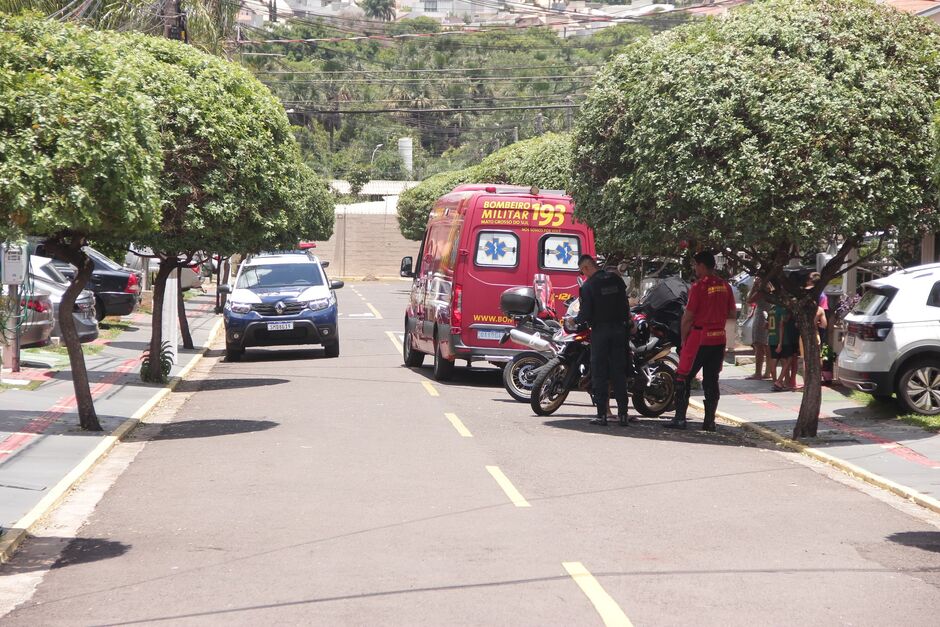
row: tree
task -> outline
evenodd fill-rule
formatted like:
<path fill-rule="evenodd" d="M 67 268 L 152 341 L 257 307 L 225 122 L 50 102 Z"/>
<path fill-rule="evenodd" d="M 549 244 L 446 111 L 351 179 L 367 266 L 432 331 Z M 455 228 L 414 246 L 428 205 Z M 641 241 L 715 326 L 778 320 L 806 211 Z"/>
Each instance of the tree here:
<path fill-rule="evenodd" d="M 155 281 L 150 355 L 159 355 L 162 344 L 162 313 L 166 282 L 174 271 L 209 252 L 227 255 L 281 244 L 293 246 L 301 236 L 328 236 L 332 228 L 332 207 L 324 186 L 317 187 L 317 177 L 300 164 L 297 144 L 280 103 L 243 68 L 175 41 L 141 35 L 124 35 L 121 40 L 128 55 L 138 61 L 144 79 L 138 88 L 153 101 L 162 122 L 160 135 L 164 158 L 160 181 L 162 211 L 161 227 L 139 238 L 135 242 L 151 249 L 161 262 Z M 158 359 L 151 359 L 143 377 L 156 382 L 164 378 Z"/>
<path fill-rule="evenodd" d="M 350 191 L 353 196 L 358 196 L 361 192 L 363 188 L 372 178 L 371 168 L 364 166 L 358 165 L 351 168 L 347 175 Z"/>
<path fill-rule="evenodd" d="M 815 436 L 820 402 L 819 349 L 812 320 L 821 287 L 843 271 L 848 254 L 870 233 L 916 232 L 938 224 L 935 189 L 930 184 L 935 135 L 931 120 L 940 82 L 940 33 L 933 23 L 863 0 L 771 0 L 735 10 L 725 19 L 694 23 L 634 45 L 601 72 L 580 115 L 574 139 L 573 176 L 577 215 L 595 228 L 601 246 L 613 250 L 662 250 L 685 238 L 717 251 L 777 287 L 774 297 L 796 315 L 805 349 L 806 385 L 794 437 Z M 823 281 L 809 292 L 783 271 L 790 258 L 826 249 L 832 243 L 839 251 L 822 271 Z"/>
<path fill-rule="evenodd" d="M 33 11 L 63 21 L 78 22 L 101 30 L 132 31 L 155 34 L 162 31 L 167 17 L 175 19 L 175 3 L 170 0 L 103 0 L 94 3 L 65 0 L 0 0 L 0 11 L 15 14 L 25 11 Z M 181 0 L 180 6 L 189 43 L 217 55 L 226 52 L 226 45 L 235 33 L 236 19 L 240 4 L 223 0 Z"/>
<path fill-rule="evenodd" d="M 72 315 L 75 301 L 90 277 L 94 266 L 82 249 L 87 240 L 116 243 L 131 241 L 159 225 L 158 183 L 162 159 L 153 102 L 136 91 L 141 78 L 139 63 L 133 63 L 103 34 L 32 17 L 0 16 L 0 149 L 0 223 L 10 229 L 47 238 L 47 247 L 79 269 L 66 291 L 59 309 L 59 321 L 69 357 L 81 428 L 88 430 L 101 430 L 90 391 L 82 352 Z"/>
<path fill-rule="evenodd" d="M 570 181 L 571 136 L 564 134 L 549 133 L 539 137 L 515 143 L 488 156 L 477 166 L 455 171 L 444 172 L 425 179 L 420 185 L 404 192 L 399 198 L 398 207 L 399 228 L 404 237 L 418 241 L 424 237 L 428 216 L 436 199 L 463 183 L 485 183 L 536 186 L 548 189 L 566 189 Z"/>
<path fill-rule="evenodd" d="M 361 7 L 364 11 L 367 17 L 378 19 L 389 22 L 393 21 L 395 17 L 396 4 L 395 0 L 362 0 Z"/>

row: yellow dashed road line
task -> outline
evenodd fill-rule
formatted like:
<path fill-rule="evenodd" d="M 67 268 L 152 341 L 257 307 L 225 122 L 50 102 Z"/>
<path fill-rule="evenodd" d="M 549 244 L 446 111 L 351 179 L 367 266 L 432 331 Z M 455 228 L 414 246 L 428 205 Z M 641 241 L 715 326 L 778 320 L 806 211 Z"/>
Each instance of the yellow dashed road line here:
<path fill-rule="evenodd" d="M 398 352 L 402 352 L 403 350 L 402 342 L 400 341 L 396 332 L 390 331 L 386 331 L 386 334 L 395 347 Z"/>
<path fill-rule="evenodd" d="M 581 562 L 564 562 L 562 565 L 592 603 L 607 627 L 632 627 L 632 623 L 620 607 L 584 566 Z"/>
<path fill-rule="evenodd" d="M 531 506 L 505 475 L 498 466 L 486 466 L 487 470 L 496 481 L 516 507 L 529 507 Z"/>
<path fill-rule="evenodd" d="M 473 437 L 471 433 L 461 421 L 456 414 L 452 413 L 445 413 L 445 415 L 460 435 L 468 438 Z"/>
<path fill-rule="evenodd" d="M 367 307 L 371 310 L 375 317 L 375 319 L 383 319 L 383 317 L 377 309 L 370 303 L 366 302 Z"/>

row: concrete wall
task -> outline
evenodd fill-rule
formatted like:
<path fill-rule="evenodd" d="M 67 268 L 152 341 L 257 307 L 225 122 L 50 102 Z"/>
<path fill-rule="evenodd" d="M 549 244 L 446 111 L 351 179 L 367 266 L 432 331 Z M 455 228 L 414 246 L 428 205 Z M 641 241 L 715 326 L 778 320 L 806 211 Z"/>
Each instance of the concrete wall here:
<path fill-rule="evenodd" d="M 333 236 L 326 242 L 319 242 L 316 252 L 321 259 L 331 262 L 328 272 L 331 277 L 342 277 L 352 279 L 361 279 L 369 275 L 381 278 L 398 277 L 401 258 L 405 256 L 416 256 L 420 243 L 407 240 L 401 235 L 394 210 L 397 203 L 397 197 L 391 197 L 384 202 L 337 206 L 336 222 Z"/>

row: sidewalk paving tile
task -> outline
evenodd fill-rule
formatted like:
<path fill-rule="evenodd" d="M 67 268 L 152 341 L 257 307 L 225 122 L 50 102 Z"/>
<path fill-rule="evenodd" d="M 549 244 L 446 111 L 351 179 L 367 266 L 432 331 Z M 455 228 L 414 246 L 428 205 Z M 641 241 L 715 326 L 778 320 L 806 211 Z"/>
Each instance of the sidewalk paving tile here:
<path fill-rule="evenodd" d="M 46 493 L 64 477 L 108 435 L 130 417 L 164 386 L 142 383 L 139 377 L 139 361 L 150 335 L 149 317 L 134 315 L 134 328 L 125 331 L 96 355 L 86 355 L 86 365 L 95 399 L 95 406 L 103 428 L 103 432 L 91 433 L 80 431 L 73 400 L 73 387 L 68 369 L 50 372 L 47 382 L 32 391 L 11 389 L 0 392 L 0 527 L 10 527 L 40 501 Z M 214 295 L 201 295 L 187 302 L 191 331 L 195 345 L 200 347 L 205 344 L 218 318 L 213 312 Z M 182 350 L 170 376 L 175 376 L 202 352 L 198 349 Z"/>

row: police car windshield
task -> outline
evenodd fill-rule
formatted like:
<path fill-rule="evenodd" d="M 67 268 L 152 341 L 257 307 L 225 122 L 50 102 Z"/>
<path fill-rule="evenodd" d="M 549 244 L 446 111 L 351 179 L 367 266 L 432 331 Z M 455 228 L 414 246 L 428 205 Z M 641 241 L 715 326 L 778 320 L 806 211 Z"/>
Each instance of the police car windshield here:
<path fill-rule="evenodd" d="M 294 286 L 303 288 L 324 285 L 323 277 L 318 265 L 314 263 L 290 263 L 286 264 L 263 264 L 253 265 L 243 271 L 237 282 L 236 289 L 276 288 Z"/>

